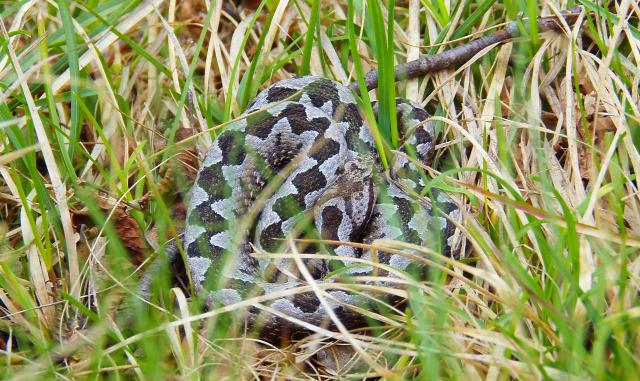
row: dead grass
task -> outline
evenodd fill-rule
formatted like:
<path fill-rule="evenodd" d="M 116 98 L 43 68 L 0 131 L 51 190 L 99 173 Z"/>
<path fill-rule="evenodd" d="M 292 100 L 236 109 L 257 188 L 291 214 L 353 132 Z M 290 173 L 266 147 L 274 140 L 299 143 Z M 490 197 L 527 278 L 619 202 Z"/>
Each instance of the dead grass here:
<path fill-rule="evenodd" d="M 638 198 L 639 42 L 638 5 L 627 0 L 603 10 L 585 2 L 584 24 L 515 41 L 478 55 L 466 65 L 396 85 L 399 93 L 427 107 L 437 125 L 439 144 L 431 175 L 443 174 L 443 187 L 464 206 L 463 247 L 456 261 L 419 247 L 434 271 L 427 282 L 405 280 L 410 289 L 375 290 L 409 296 L 411 308 L 374 313 L 380 325 L 371 332 L 332 332 L 315 327 L 317 334 L 280 349 L 258 341 L 225 314 L 269 299 L 262 297 L 200 314 L 179 289 L 164 289 L 149 308 L 142 308 L 136 282 L 150 252 L 143 233 L 154 224 L 180 225 L 181 199 L 218 126 L 240 114 L 259 89 L 300 72 L 307 22 L 312 6 L 306 3 L 269 2 L 258 14 L 250 1 L 238 9 L 219 1 L 211 11 L 200 1 L 110 2 L 71 5 L 72 25 L 57 8 L 66 6 L 66 1 L 7 3 L 0 6 L 2 33 L 0 37 L 0 233 L 0 306 L 0 373 L 7 378 L 109 378 L 338 379 L 338 372 L 355 379 L 379 376 L 389 379 L 629 379 L 640 372 L 639 341 L 640 216 Z M 446 3 L 450 10 L 413 0 L 396 4 L 394 33 L 396 65 L 428 50 L 446 50 L 457 30 L 479 5 Z M 356 78 L 346 32 L 347 3 L 322 1 L 316 42 L 309 59 L 309 73 L 348 83 Z M 466 36 L 477 37 L 513 19 L 510 5 L 497 2 L 479 16 Z M 378 66 L 369 29 L 356 28 L 359 60 L 364 72 Z M 121 300 L 134 304 L 133 321 L 123 325 Z M 403 242 L 378 242 L 377 250 L 390 251 L 407 247 Z M 561 5 L 551 2 L 535 9 L 545 15 L 558 14 Z M 353 353 L 344 351 L 345 342 L 357 350 L 358 364 L 343 365 Z M 75 49 L 65 42 L 65 32 L 76 33 Z M 64 61 L 77 54 L 77 68 Z"/>

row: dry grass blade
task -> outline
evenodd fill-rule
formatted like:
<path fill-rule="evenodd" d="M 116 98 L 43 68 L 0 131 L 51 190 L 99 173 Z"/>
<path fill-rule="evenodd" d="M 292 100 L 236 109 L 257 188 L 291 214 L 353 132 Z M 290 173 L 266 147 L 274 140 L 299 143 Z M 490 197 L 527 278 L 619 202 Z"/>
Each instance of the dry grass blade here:
<path fill-rule="evenodd" d="M 395 8 L 372 2 L 235 2 L 106 0 L 78 3 L 64 0 L 46 3 L 34 1 L 10 2 L 0 12 L 0 350 L 0 374 L 6 379 L 177 378 L 324 380 L 375 377 L 403 379 L 635 379 L 640 372 L 640 181 L 640 6 L 631 0 L 602 4 L 583 1 L 579 11 L 568 16 L 561 3 L 465 2 L 395 1 Z M 371 92 L 370 99 L 410 98 L 430 112 L 437 136 L 434 165 L 424 168 L 425 182 L 448 193 L 463 206 L 464 223 L 456 225 L 465 243 L 453 259 L 403 241 L 377 240 L 371 245 L 322 241 L 327 245 L 342 244 L 377 253 L 372 261 L 289 250 L 319 241 L 290 239 L 278 253 L 255 253 L 255 261 L 293 264 L 288 273 L 301 281 L 300 286 L 204 310 L 202 301 L 185 293 L 189 285 L 171 283 L 174 269 L 154 261 L 159 274 L 145 278 L 152 299 L 142 301 L 137 280 L 151 261 L 143 233 L 154 227 L 160 244 L 177 238 L 160 230 L 183 219 L 192 173 L 211 141 L 238 116 L 259 90 L 279 80 L 307 73 L 349 83 L 370 70 L 446 51 L 461 65 L 400 83 L 385 83 L 386 94 Z M 275 299 L 314 293 L 326 308 L 335 290 L 351 294 L 364 305 L 342 305 L 370 320 L 371 327 L 347 331 L 327 307 L 337 332 L 296 319 L 271 306 Z M 273 314 L 314 334 L 279 346 L 262 342 L 246 319 L 254 312 Z M 301 264 L 309 258 L 344 261 L 374 270 L 347 278 L 348 269 L 334 270 L 331 281 L 312 279 Z M 429 269 L 423 278 L 378 263 L 387 254 L 402 255 Z M 249 230 L 282 181 L 269 182 L 242 222 Z M 482 37 L 517 24 L 521 14 L 524 21 L 509 41 Z M 464 42 L 489 44 L 465 56 Z M 430 202 L 428 190 L 412 189 L 416 196 Z M 282 178 L 296 170 L 296 161 L 279 172 Z M 175 136 L 177 143 L 158 138 Z"/>
<path fill-rule="evenodd" d="M 71 223 L 67 200 L 67 191 L 56 163 L 50 143 L 27 83 L 23 81 L 21 86 L 29 111 L 31 118 L 47 167 L 48 174 L 51 180 L 64 233 L 65 243 L 68 249 L 70 278 L 75 281 L 79 279 L 78 261 L 75 246 L 75 239 Z M 49 305 L 52 301 L 50 294 L 49 278 L 46 269 L 41 261 L 40 254 L 34 244 L 28 249 L 29 257 L 29 264 L 38 300 L 40 305 Z M 21 79 L 24 75 L 16 56 L 12 48 L 8 46 L 7 48 L 11 62 L 16 69 L 16 76 Z M 30 225 L 25 223 L 23 227 L 23 235 L 26 241 L 30 243 L 35 239 L 35 233 Z M 44 327 L 49 327 L 53 322 L 53 312 L 51 308 L 44 308 L 45 317 L 41 321 Z M 0 18 L 0 29 L 5 40 L 9 40 L 8 34 Z M 73 287 L 71 295 L 80 296 L 79 288 Z"/>

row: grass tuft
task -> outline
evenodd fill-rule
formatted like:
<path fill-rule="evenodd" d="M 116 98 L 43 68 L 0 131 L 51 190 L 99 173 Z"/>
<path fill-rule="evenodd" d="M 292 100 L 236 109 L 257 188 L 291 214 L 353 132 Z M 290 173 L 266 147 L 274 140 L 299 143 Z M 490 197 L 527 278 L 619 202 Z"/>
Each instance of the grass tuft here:
<path fill-rule="evenodd" d="M 604 4 L 583 1 L 583 23 L 558 33 L 538 31 L 532 22 L 523 37 L 479 55 L 463 67 L 434 73 L 407 83 L 393 83 L 392 67 L 420 53 L 434 54 L 496 30 L 516 19 L 559 14 L 560 2 L 494 1 L 452 3 L 444 1 L 336 2 L 232 2 L 99 0 L 79 3 L 61 0 L 55 2 L 5 1 L 0 8 L 0 378 L 9 379 L 185 378 L 256 379 L 444 379 L 636 379 L 640 371 L 640 208 L 637 175 L 640 170 L 640 70 L 640 9 L 632 2 Z M 377 311 L 360 311 L 372 322 L 370 330 L 332 332 L 322 327 L 309 327 L 315 334 L 278 348 L 259 339 L 236 319 L 254 303 L 263 311 L 276 295 L 261 296 L 205 312 L 177 287 L 172 289 L 166 264 L 152 281 L 153 299 L 144 302 L 137 281 L 157 255 L 157 247 L 175 239 L 184 215 L 183 199 L 209 143 L 265 86 L 293 75 L 318 75 L 348 83 L 374 68 L 380 69 L 380 90 L 362 94 L 362 111 L 373 121 L 370 100 L 379 100 L 381 117 L 374 132 L 385 164 L 398 144 L 394 123 L 395 96 L 407 96 L 429 110 L 437 127 L 436 162 L 424 171 L 464 207 L 463 245 L 455 259 L 397 241 L 376 241 L 377 252 L 417 251 L 431 270 L 426 280 L 403 273 L 392 279 L 403 287 L 344 284 L 352 292 L 398 295 L 410 301 L 401 307 L 381 302 Z M 312 283 L 284 294 L 313 290 L 322 295 L 323 284 Z M 305 254 L 276 254 L 272 256 L 299 261 Z"/>

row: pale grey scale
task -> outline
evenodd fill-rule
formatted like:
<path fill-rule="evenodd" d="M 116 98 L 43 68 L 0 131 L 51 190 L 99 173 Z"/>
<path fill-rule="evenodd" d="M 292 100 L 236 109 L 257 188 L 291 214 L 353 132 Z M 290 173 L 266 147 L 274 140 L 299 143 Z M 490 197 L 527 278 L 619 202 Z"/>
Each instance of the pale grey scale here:
<path fill-rule="evenodd" d="M 421 245 L 427 244 L 436 250 L 440 244 L 440 235 L 426 233 L 431 230 L 439 233 L 439 229 L 430 229 L 434 227 L 431 207 L 423 202 L 419 202 L 392 184 L 385 184 L 386 189 L 384 197 L 375 204 L 374 216 L 368 223 L 367 232 L 357 240 L 370 244 L 376 239 L 380 238 L 395 239 L 406 239 L 411 236 L 415 237 L 413 243 Z M 324 239 L 337 239 L 349 242 L 356 241 L 348 228 L 355 229 L 356 224 L 344 224 L 345 220 L 351 221 L 351 214 L 343 209 L 343 220 L 338 224 L 333 224 L 329 221 L 324 221 L 321 216 L 327 206 L 346 205 L 345 198 L 349 198 L 349 192 L 344 192 L 344 196 L 340 197 L 339 192 L 329 192 L 322 199 L 332 199 L 328 202 L 318 204 L 315 223 Z M 403 102 L 398 104 L 400 125 L 405 137 L 411 133 L 406 141 L 415 147 L 417 142 L 413 135 L 418 129 L 423 135 L 429 134 L 429 149 L 433 149 L 433 126 L 429 123 L 420 124 L 429 116 L 425 112 L 415 118 L 409 117 L 418 106 L 411 103 Z M 404 270 L 410 262 L 406 257 L 399 255 L 394 255 L 382 262 Z M 350 246 L 343 245 L 334 250 L 337 254 L 345 257 L 358 256 L 357 250 Z M 411 206 L 411 215 L 409 219 L 398 218 L 400 200 Z M 368 266 L 352 268 L 348 271 L 353 275 L 364 275 L 371 272 L 372 268 Z M 358 182 L 358 176 L 363 179 L 364 175 L 355 173 L 351 176 L 342 176 L 339 180 Z M 418 157 L 424 160 L 430 160 L 432 152 L 418 152 Z M 417 185 L 413 179 L 401 179 L 405 184 L 409 183 L 413 189 Z M 398 167 L 402 167 L 410 165 L 406 160 L 398 166 L 398 161 L 393 163 Z M 363 259 L 371 259 L 371 252 L 365 252 Z M 354 264 L 348 261 L 343 261 L 345 265 Z M 365 165 L 359 160 L 359 166 Z M 400 149 L 406 152 L 404 146 Z M 355 163 L 351 161 L 346 164 Z"/>
<path fill-rule="evenodd" d="M 340 143 L 341 147 L 340 152 L 337 152 L 333 160 L 323 163 L 319 163 L 308 155 L 308 150 L 302 151 L 298 157 L 299 163 L 296 169 L 287 178 L 272 197 L 268 199 L 263 208 L 261 217 L 258 221 L 256 229 L 256 237 L 264 236 L 266 227 L 272 226 L 276 222 L 282 222 L 282 231 L 281 235 L 286 236 L 294 229 L 297 217 L 293 217 L 287 221 L 282 221 L 279 213 L 274 210 L 274 205 L 285 197 L 291 195 L 298 195 L 302 192 L 294 183 L 296 178 L 309 171 L 316 171 L 322 175 L 327 183 L 330 184 L 334 182 L 338 175 L 337 170 L 341 167 L 341 162 L 346 159 L 346 144 Z M 299 205 L 300 211 L 296 216 L 301 216 L 310 210 L 321 195 L 323 190 L 315 190 L 307 192 L 304 196 L 304 205 Z M 259 249 L 263 248 L 257 239 L 257 245 Z"/>
<path fill-rule="evenodd" d="M 255 241 L 257 247 L 261 250 L 265 249 L 261 243 L 266 237 L 272 238 L 285 237 L 294 230 L 301 216 L 309 212 L 322 194 L 325 188 L 333 183 L 339 175 L 339 171 L 346 161 L 348 153 L 344 127 L 333 120 L 333 101 L 328 100 L 315 107 L 308 94 L 302 93 L 297 103 L 304 106 L 306 117 L 309 123 L 320 118 L 332 121 L 325 130 L 322 142 L 319 135 L 313 136 L 314 131 L 305 131 L 300 137 L 301 148 L 296 158 L 296 167 L 281 185 L 274 195 L 266 201 L 256 226 Z M 302 201 L 297 207 L 300 211 L 285 219 L 275 210 L 276 204 L 288 196 L 298 196 Z M 295 182 L 303 176 L 311 177 L 310 173 L 315 175 L 317 182 L 324 183 L 324 187 L 312 187 L 305 189 Z M 298 85 L 307 85 L 311 82 L 298 80 L 277 85 L 277 88 L 294 88 Z M 282 115 L 282 125 L 289 128 L 287 132 L 291 131 L 288 116 Z M 328 153 L 322 152 L 325 148 L 326 142 L 335 142 Z M 323 156 L 323 161 L 319 161 L 314 158 L 320 152 Z M 273 93 L 274 89 L 268 91 Z"/>
<path fill-rule="evenodd" d="M 372 217 L 362 238 L 363 243 L 375 246 L 375 240 L 384 239 L 399 240 L 427 247 L 438 251 L 440 243 L 440 233 L 432 230 L 434 219 L 431 206 L 419 201 L 408 195 L 395 185 L 389 183 L 385 197 L 386 201 L 380 201 L 375 206 Z M 403 255 L 378 252 L 376 261 L 390 266 L 400 270 L 405 270 L 412 264 L 419 268 L 424 267 L 424 264 L 416 264 L 409 258 Z M 353 275 L 367 275 L 374 269 L 370 266 L 360 266 L 347 271 Z M 402 212 L 400 204 L 410 205 L 413 214 L 406 220 L 398 217 Z M 367 260 L 372 260 L 372 254 L 370 250 L 365 250 L 361 258 Z M 388 274 L 382 270 L 378 274 L 383 276 L 398 277 L 394 274 Z M 421 252 L 412 252 L 416 255 L 422 256 Z M 409 240 L 413 236 L 413 241 Z"/>
<path fill-rule="evenodd" d="M 271 104 L 275 104 L 280 101 L 284 101 L 290 96 L 286 96 L 275 100 L 270 98 L 281 89 L 289 89 L 293 90 L 286 95 L 293 95 L 298 91 L 317 81 L 318 77 L 308 76 L 303 77 L 296 77 L 278 82 L 268 87 L 258 94 L 249 104 L 244 114 L 248 114 L 264 109 L 264 106 Z"/>
<path fill-rule="evenodd" d="M 242 119 L 227 127 L 223 133 L 212 145 L 203 163 L 194 187 L 194 197 L 188 209 L 188 216 L 197 215 L 204 217 L 210 214 L 220 216 L 233 228 L 238 226 L 237 216 L 243 216 L 252 204 L 258 194 L 258 190 L 264 186 L 266 179 L 257 171 L 251 155 L 246 155 L 246 159 L 238 165 L 224 165 L 223 160 L 223 149 L 220 142 L 233 131 L 243 131 L 247 126 L 247 119 Z M 224 272 L 226 277 L 235 278 L 247 278 L 246 274 L 255 272 L 255 262 L 249 256 L 250 248 L 247 240 L 249 231 L 236 233 L 229 231 L 216 231 L 206 224 L 186 222 L 185 246 L 191 257 L 188 264 L 195 276 L 196 289 L 200 289 L 203 282 L 212 268 L 211 263 L 217 259 L 218 255 L 214 254 L 212 258 L 205 258 L 209 255 L 202 251 L 203 242 L 217 248 L 231 252 L 238 251 L 238 259 L 236 265 Z M 232 193 L 226 197 L 213 201 L 210 194 L 202 191 L 200 178 L 205 172 L 220 175 Z M 270 159 L 271 151 L 260 151 L 263 142 L 255 141 L 254 136 L 246 134 L 247 141 L 234 148 L 233 154 L 239 155 L 243 153 L 256 151 L 265 162 Z M 285 102 L 266 109 L 265 113 L 275 115 L 276 119 L 283 120 L 277 117 L 288 104 Z M 291 147 L 293 142 L 287 142 L 277 147 Z M 259 96 L 255 106 L 266 108 L 260 101 Z M 309 137 L 301 136 L 298 141 L 305 141 Z M 294 157 L 297 152 L 293 152 L 289 156 Z M 273 141 L 266 144 L 273 146 Z M 239 235 L 240 241 L 234 236 Z M 248 281 L 252 280 L 250 275 Z M 197 239 L 200 243 L 196 244 Z"/>
<path fill-rule="evenodd" d="M 403 131 L 404 141 L 414 148 L 419 162 L 426 164 L 431 162 L 433 158 L 435 150 L 435 134 L 433 122 L 428 121 L 429 114 L 416 103 L 408 100 L 403 100 L 398 105 L 399 119 L 403 121 L 401 124 Z"/>
<path fill-rule="evenodd" d="M 438 249 L 442 246 L 440 232 L 445 225 L 439 218 L 432 215 L 432 208 L 423 202 L 419 202 L 391 183 L 383 185 L 386 189 L 384 196 L 378 200 L 366 233 L 361 238 L 364 243 L 370 244 L 377 239 L 381 238 L 406 240 L 412 237 L 415 244 L 429 246 L 433 249 Z M 399 127 L 403 141 L 412 146 L 418 157 L 424 164 L 428 164 L 433 156 L 434 142 L 434 131 L 432 122 L 425 122 L 429 115 L 416 104 L 405 100 L 397 100 Z M 422 183 L 418 176 L 417 167 L 403 156 L 395 156 L 392 161 L 391 175 L 410 189 L 418 190 L 418 183 Z M 404 269 L 409 266 L 410 260 L 400 255 L 393 255 L 381 261 L 399 269 Z M 411 211 L 403 214 L 411 214 L 410 219 L 398 218 L 400 204 L 410 205 Z M 352 268 L 348 271 L 354 275 L 363 275 L 368 273 L 373 269 L 369 266 Z M 371 259 L 371 253 L 367 251 L 364 254 L 363 259 Z M 406 153 L 406 149 L 403 144 L 398 150 Z M 353 250 L 347 246 L 343 246 L 349 254 Z M 377 104 L 374 104 L 374 110 L 377 114 Z M 415 136 L 421 136 L 420 141 Z M 321 226 L 317 220 L 316 225 Z"/>
<path fill-rule="evenodd" d="M 261 209 L 252 242 L 259 249 L 265 249 L 260 243 L 263 239 L 283 238 L 294 231 L 299 220 L 308 213 L 313 213 L 315 225 L 323 238 L 372 244 L 378 238 L 398 239 L 435 248 L 441 239 L 453 246 L 451 225 L 443 223 L 440 217 L 434 217 L 430 206 L 414 198 L 376 174 L 379 163 L 372 133 L 359 114 L 356 103 L 349 89 L 338 83 L 315 77 L 299 77 L 280 82 L 268 88 L 256 97 L 245 114 L 263 110 L 265 114 L 256 113 L 226 129 L 247 132 L 238 153 L 255 152 L 276 174 L 293 158 L 297 165 L 274 194 L 269 197 Z M 243 212 L 248 209 L 267 180 L 258 170 L 251 153 L 240 164 L 233 166 L 223 162 L 223 150 L 218 138 L 212 146 L 201 169 L 221 173 L 232 191 L 228 198 L 211 201 L 196 180 L 189 211 L 206 213 L 208 208 L 217 214 L 227 216 L 234 229 Z M 202 237 L 210 237 L 211 245 L 225 248 L 236 255 L 237 261 L 225 270 L 221 281 L 230 280 L 254 288 L 252 292 L 273 293 L 301 285 L 300 280 L 279 273 L 276 277 L 266 275 L 274 263 L 265 260 L 259 262 L 249 256 L 251 250 L 247 234 L 238 242 L 229 231 L 211 231 L 211 227 L 187 224 L 186 245 L 191 244 Z M 401 123 L 402 133 L 416 150 L 420 160 L 427 164 L 433 154 L 434 133 L 432 123 L 422 123 L 427 112 L 401 100 L 398 105 L 405 125 Z M 326 322 L 326 313 L 313 293 L 302 293 L 289 300 L 281 298 L 273 301 L 272 308 L 313 324 Z M 216 260 L 198 255 L 187 259 L 198 290 L 210 274 Z M 407 161 L 396 159 L 392 163 L 392 174 L 415 190 L 420 181 L 415 177 L 416 167 Z M 248 294 L 247 289 L 223 288 L 208 293 L 209 301 L 226 305 L 240 301 Z M 276 316 L 268 316 L 262 334 L 268 336 L 279 336 L 286 322 Z M 335 301 L 331 304 L 342 319 L 356 325 L 364 322 L 360 315 Z M 405 270 L 412 264 L 404 256 L 383 254 L 380 262 Z M 366 299 L 340 291 L 328 290 L 328 294 L 345 304 L 360 305 Z M 354 250 L 346 245 L 339 245 L 333 249 L 340 256 L 371 258 L 371 253 Z M 326 261 L 306 261 L 316 279 L 322 279 L 329 270 Z M 435 192 L 437 201 L 453 216 L 460 210 L 444 192 Z M 293 198 L 297 204 L 296 212 L 282 210 L 284 201 Z M 348 271 L 355 275 L 368 275 L 371 267 L 356 267 Z M 281 260 L 275 264 L 295 274 L 295 268 Z M 308 175 L 325 184 L 321 187 L 309 186 Z M 250 311 L 248 321 L 253 322 L 257 316 Z M 334 281 L 330 278 L 319 282 L 330 284 Z M 330 121 L 326 128 L 319 122 Z M 332 213 L 340 218 L 329 218 Z M 384 192 L 378 197 L 378 188 Z M 238 181 L 239 174 L 246 178 Z M 291 214 L 283 218 L 283 212 Z M 344 265 L 352 264 L 345 259 Z"/>
<path fill-rule="evenodd" d="M 262 250 L 261 238 L 268 237 L 276 238 L 285 236 L 293 230 L 297 223 L 297 218 L 293 217 L 285 219 L 274 210 L 274 205 L 286 196 L 300 194 L 300 189 L 293 184 L 294 180 L 303 173 L 314 170 L 328 184 L 332 184 L 347 156 L 347 147 L 344 138 L 346 125 L 332 123 L 324 134 L 325 138 L 338 142 L 340 148 L 335 152 L 330 152 L 323 158 L 322 162 L 316 161 L 309 155 L 314 149 L 313 145 L 318 141 L 317 131 L 304 131 L 300 134 L 293 133 L 289 115 L 283 115 L 292 102 L 287 101 L 273 105 L 268 102 L 269 97 L 282 96 L 289 96 L 296 93 L 288 90 L 296 90 L 296 86 L 305 86 L 315 81 L 297 79 L 279 83 L 264 91 L 252 104 L 251 109 L 247 112 L 254 112 L 258 109 L 263 109 L 278 120 L 270 129 L 268 136 L 262 139 L 255 135 L 247 134 L 247 151 L 254 150 L 269 164 L 273 165 L 276 160 L 271 159 L 274 148 L 291 147 L 296 147 L 290 156 L 296 158 L 297 166 L 275 193 L 266 202 L 261 211 L 255 231 L 255 237 L 253 241 L 258 249 Z M 330 120 L 333 109 L 333 104 L 338 102 L 327 100 L 319 107 L 313 106 L 308 94 L 302 93 L 294 104 L 304 106 L 305 117 L 309 121 L 320 119 Z M 306 190 L 304 197 L 304 202 L 300 207 L 303 211 L 297 214 L 302 215 L 313 206 L 322 193 L 323 189 Z M 237 267 L 235 273 L 230 277 L 246 279 L 246 271 L 240 271 Z M 259 274 L 255 275 L 254 283 L 259 283 Z M 275 231 L 267 231 L 268 227 L 278 227 Z M 245 257 L 245 253 L 241 252 L 240 258 Z M 259 264 L 260 268 L 264 268 L 266 264 Z M 282 99 L 273 99 L 277 103 Z"/>
<path fill-rule="evenodd" d="M 278 118 L 281 114 L 273 114 L 278 120 L 273 126 L 269 135 L 263 139 L 257 136 L 251 135 L 246 136 L 248 146 L 255 150 L 261 157 L 266 158 L 268 163 L 271 164 L 272 160 L 268 160 L 272 157 L 274 151 L 273 147 L 280 145 L 294 157 L 299 151 L 309 147 L 299 147 L 299 145 L 307 143 L 315 138 L 313 131 L 309 131 L 303 135 L 299 135 L 292 133 L 289 121 L 286 117 L 282 117 Z"/>
<path fill-rule="evenodd" d="M 218 148 L 215 143 L 205 161 L 211 167 L 218 167 L 218 171 L 232 190 L 231 194 L 226 198 L 215 199 L 205 189 L 201 178 L 202 170 L 196 180 L 191 192 L 191 201 L 187 210 L 187 216 L 201 215 L 199 216 L 217 215 L 219 219 L 234 221 L 237 215 L 247 208 L 251 201 L 246 199 L 252 198 L 240 184 L 238 173 L 243 173 L 247 163 L 237 166 L 220 166 L 216 157 Z M 189 253 L 205 254 L 194 242 L 210 232 L 205 221 L 205 225 L 187 223 L 184 241 L 185 249 Z M 229 243 L 234 241 L 226 238 L 228 231 L 219 231 L 217 235 L 215 233 L 209 240 L 210 245 L 224 249 L 230 249 Z M 215 240 L 219 234 L 226 237 Z M 206 271 L 206 269 L 199 269 L 199 272 Z M 201 255 L 190 255 L 196 257 Z"/>
<path fill-rule="evenodd" d="M 434 218 L 432 214 L 432 208 L 428 205 L 420 201 L 409 195 L 394 184 L 390 184 L 387 188 L 387 196 L 391 199 L 390 203 L 394 205 L 408 206 L 408 210 L 400 211 L 400 213 L 408 216 L 408 219 L 397 218 L 398 211 L 392 216 L 385 216 L 388 220 L 398 223 L 403 231 L 402 235 L 406 237 L 416 234 L 416 243 L 426 244 L 428 246 L 433 246 L 433 233 L 432 225 Z M 397 240 L 397 237 L 392 238 Z"/>
<path fill-rule="evenodd" d="M 327 188 L 314 208 L 314 222 L 322 239 L 346 242 L 359 242 L 362 234 L 366 228 L 375 207 L 377 192 L 372 180 L 372 167 L 358 159 L 347 162 L 344 166 L 344 171 L 338 178 L 331 187 Z M 333 246 L 335 254 L 341 257 L 359 257 L 358 249 L 348 245 Z"/>
<path fill-rule="evenodd" d="M 432 121 L 428 121 L 429 115 L 417 104 L 411 101 L 398 98 L 397 103 L 398 117 L 400 132 L 404 142 L 413 147 L 418 162 L 426 165 L 432 162 L 435 150 L 435 133 Z M 437 217 L 433 217 L 429 225 L 429 231 L 438 233 L 442 240 L 439 247 L 445 255 L 455 254 L 456 245 L 455 238 L 456 227 L 449 219 L 460 223 L 462 218 L 458 205 L 444 192 L 433 187 L 430 191 L 435 198 L 431 201 L 428 194 L 426 199 L 435 203 L 440 212 L 436 213 Z M 391 177 L 411 191 L 421 193 L 425 184 L 418 166 L 413 162 L 401 155 L 396 155 L 391 159 L 390 170 Z M 406 146 L 402 143 L 398 150 L 407 155 Z M 421 202 L 429 212 L 433 216 L 432 206 Z M 437 236 L 433 234 L 429 241 L 435 241 Z M 373 104 L 374 112 L 377 112 L 377 104 Z"/>
<path fill-rule="evenodd" d="M 416 103 L 407 99 L 397 98 L 396 103 L 398 118 L 398 127 L 400 135 L 400 144 L 397 150 L 404 154 L 408 154 L 405 143 L 412 147 L 416 155 L 417 161 L 426 165 L 432 162 L 435 146 L 435 133 L 433 122 L 427 120 L 430 116 Z M 407 158 L 401 155 L 396 155 L 391 159 L 390 168 L 391 176 L 402 183 L 410 189 L 415 190 L 417 186 L 425 186 L 417 166 Z M 378 106 L 376 102 L 372 107 L 377 118 Z"/>
<path fill-rule="evenodd" d="M 307 323 L 335 331 L 337 330 L 324 307 L 312 292 L 296 294 L 293 299 L 280 298 L 272 302 L 270 307 L 293 318 L 303 321 Z M 330 307 L 348 329 L 360 327 L 366 324 L 363 316 L 359 313 L 344 306 L 355 305 L 364 305 L 368 300 L 363 297 L 336 290 L 328 290 L 326 300 Z M 265 340 L 278 341 L 284 333 L 288 333 L 292 336 L 286 339 L 301 339 L 308 333 L 296 329 L 293 325 L 279 317 L 269 314 L 258 315 L 249 311 L 244 318 L 252 325 L 257 322 L 262 326 L 261 335 Z"/>

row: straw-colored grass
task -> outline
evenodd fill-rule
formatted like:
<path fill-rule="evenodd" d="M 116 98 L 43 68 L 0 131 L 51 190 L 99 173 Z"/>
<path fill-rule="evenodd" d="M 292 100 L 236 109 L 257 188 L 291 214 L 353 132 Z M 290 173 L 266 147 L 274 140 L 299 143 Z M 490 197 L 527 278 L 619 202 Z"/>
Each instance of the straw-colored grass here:
<path fill-rule="evenodd" d="M 600 6 L 584 0 L 581 20 L 561 33 L 523 30 L 526 36 L 478 55 L 465 65 L 396 84 L 381 70 L 381 91 L 368 96 L 383 101 L 399 95 L 422 104 L 434 117 L 439 145 L 430 176 L 443 175 L 437 183 L 464 207 L 463 246 L 455 259 L 398 241 L 376 241 L 376 250 L 423 252 L 421 259 L 430 265 L 429 279 L 397 278 L 404 288 L 344 285 L 355 292 L 393 293 L 409 297 L 410 305 L 362 312 L 377 320 L 375 328 L 350 332 L 308 327 L 317 334 L 279 348 L 262 342 L 243 327 L 242 311 L 252 305 L 269 312 L 266 302 L 281 295 L 267 295 L 205 312 L 178 288 L 171 289 L 166 265 L 153 282 L 154 296 L 148 305 L 138 295 L 138 278 L 158 252 L 148 248 L 144 234 L 153 228 L 158 242 L 170 241 L 181 228 L 180 208 L 199 162 L 220 127 L 239 115 L 261 88 L 294 75 L 314 74 L 347 84 L 375 67 L 389 68 L 423 54 L 439 52 L 494 31 L 520 16 L 557 15 L 565 3 L 402 1 L 385 4 L 335 1 L 311 2 L 244 1 L 237 9 L 230 2 L 97 0 L 85 2 L 21 0 L 0 3 L 0 377 L 8 379 L 324 379 L 380 377 L 387 379 L 635 379 L 640 372 L 640 257 L 639 151 L 640 9 L 632 0 Z M 334 366 L 331 359 L 354 355 L 352 363 Z M 311 283 L 302 289 L 315 291 L 323 300 L 322 284 Z M 297 262 L 305 255 L 286 254 Z M 391 29 L 388 9 L 394 9 Z"/>

